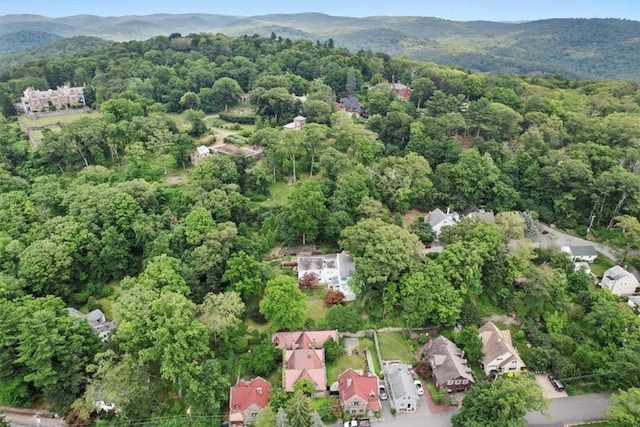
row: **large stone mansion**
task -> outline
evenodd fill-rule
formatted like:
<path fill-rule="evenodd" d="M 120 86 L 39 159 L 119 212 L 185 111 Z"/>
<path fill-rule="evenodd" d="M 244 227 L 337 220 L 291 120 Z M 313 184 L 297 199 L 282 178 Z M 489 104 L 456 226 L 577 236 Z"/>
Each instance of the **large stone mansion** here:
<path fill-rule="evenodd" d="M 54 90 L 50 89 L 46 91 L 42 91 L 29 87 L 24 91 L 24 95 L 21 99 L 21 105 L 24 113 L 45 111 L 53 109 L 57 110 L 79 104 L 86 105 L 82 87 L 70 87 L 65 85 L 61 87 L 59 86 Z"/>

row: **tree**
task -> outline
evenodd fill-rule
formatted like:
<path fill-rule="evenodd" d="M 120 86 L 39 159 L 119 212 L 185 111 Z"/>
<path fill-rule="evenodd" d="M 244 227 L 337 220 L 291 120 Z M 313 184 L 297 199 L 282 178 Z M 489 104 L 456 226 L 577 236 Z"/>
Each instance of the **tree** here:
<path fill-rule="evenodd" d="M 263 267 L 255 258 L 247 254 L 243 250 L 230 257 L 227 261 L 227 267 L 221 280 L 230 284 L 231 289 L 239 293 L 244 301 L 247 301 L 253 297 L 259 295 L 263 289 Z"/>
<path fill-rule="evenodd" d="M 376 218 L 360 220 L 356 225 L 344 229 L 340 242 L 340 246 L 351 253 L 356 262 L 356 271 L 349 284 L 355 292 L 368 298 L 381 299 L 387 284 L 395 282 L 404 274 L 418 265 L 421 258 L 421 251 L 423 247 L 417 237 L 403 228 Z"/>
<path fill-rule="evenodd" d="M 208 327 L 211 332 L 217 337 L 226 336 L 235 327 L 241 322 L 245 307 L 238 293 L 231 291 L 218 294 L 210 293 L 205 296 L 204 300 L 197 308 L 197 315 L 199 320 Z"/>
<path fill-rule="evenodd" d="M 325 423 L 323 422 L 321 417 L 317 411 L 314 411 L 311 415 L 309 423 L 309 427 L 325 427 Z"/>
<path fill-rule="evenodd" d="M 259 411 L 257 416 L 253 425 L 255 427 L 272 427 L 276 425 L 276 415 L 270 405 Z"/>
<path fill-rule="evenodd" d="M 276 414 L 275 425 L 277 427 L 289 427 L 290 425 L 287 413 L 283 407 L 279 407 Z"/>
<path fill-rule="evenodd" d="M 319 181 L 313 180 L 307 180 L 297 184 L 289 198 L 290 210 L 290 224 L 297 235 L 302 237 L 302 245 L 306 244 L 307 240 L 313 241 L 317 237 L 320 227 L 326 220 L 328 215 L 328 211 L 325 205 L 326 200 Z"/>
<path fill-rule="evenodd" d="M 453 341 L 465 351 L 466 357 L 469 360 L 479 360 L 482 356 L 482 350 L 483 344 L 479 337 L 478 328 L 473 326 L 464 326 L 459 332 L 455 332 L 452 337 Z"/>
<path fill-rule="evenodd" d="M 205 116 L 204 111 L 191 109 L 185 113 L 184 116 L 185 121 L 189 124 L 190 127 L 188 131 L 189 135 L 196 137 L 200 137 L 206 133 L 207 127 L 204 121 Z"/>
<path fill-rule="evenodd" d="M 410 231 L 416 235 L 417 235 L 421 242 L 426 245 L 432 243 L 435 239 L 435 233 L 430 223 L 426 222 L 424 216 L 420 216 L 410 225 Z"/>
<path fill-rule="evenodd" d="M 362 327 L 362 323 L 363 323 L 360 311 L 355 306 L 349 305 L 351 306 L 334 305 L 327 311 L 326 318 L 327 324 L 330 328 L 338 330 L 342 332 L 358 332 Z"/>
<path fill-rule="evenodd" d="M 261 341 L 259 345 L 255 347 L 248 353 L 242 356 L 249 371 L 257 375 L 266 377 L 274 370 L 282 358 L 281 351 L 276 347 L 273 344 L 269 338 L 268 338 Z"/>
<path fill-rule="evenodd" d="M 272 322 L 272 326 L 274 330 L 279 330 L 283 329 L 294 330 L 299 328 L 303 325 L 306 299 L 304 295 L 299 289 L 295 279 L 283 276 L 271 280 L 267 282 L 264 298 L 260 302 L 260 313 L 264 315 L 266 319 Z"/>
<path fill-rule="evenodd" d="M 344 298 L 344 294 L 342 292 L 329 290 L 325 295 L 324 302 L 327 307 L 330 307 L 336 305 L 342 304 Z"/>
<path fill-rule="evenodd" d="M 214 100 L 214 104 L 212 110 L 218 110 L 224 108 L 225 112 L 228 107 L 236 105 L 240 100 L 243 94 L 242 89 L 237 81 L 228 77 L 223 77 L 215 81 L 212 88 L 212 93 L 211 95 Z"/>
<path fill-rule="evenodd" d="M 518 212 L 511 211 L 507 212 L 501 212 L 495 215 L 495 223 L 501 227 L 507 239 L 521 239 L 525 237 L 526 225 L 524 218 Z"/>
<path fill-rule="evenodd" d="M 606 414 L 608 420 L 608 424 L 614 427 L 623 427 L 635 425 L 640 425 L 640 388 L 631 388 L 627 390 L 622 390 L 617 394 L 612 395 L 610 400 L 611 404 Z"/>
<path fill-rule="evenodd" d="M 525 414 L 529 411 L 534 410 L 542 412 L 547 408 L 547 402 L 543 396 L 540 388 L 532 377 L 523 374 L 510 377 L 504 377 L 492 382 L 478 382 L 468 390 L 460 412 L 454 415 L 451 420 L 453 427 L 478 427 L 488 425 L 499 427 L 507 427 L 526 426 Z"/>
<path fill-rule="evenodd" d="M 336 341 L 331 337 L 324 343 L 323 347 L 325 351 L 325 358 L 327 363 L 331 363 L 339 358 L 343 354 L 345 353 L 345 349 L 343 345 Z"/>
<path fill-rule="evenodd" d="M 314 272 L 306 272 L 298 281 L 300 288 L 304 290 L 308 290 L 313 288 L 317 286 L 319 282 L 319 278 L 317 274 Z"/>
<path fill-rule="evenodd" d="M 308 427 L 311 414 L 311 407 L 309 398 L 305 396 L 302 392 L 298 391 L 297 390 L 287 404 L 287 414 L 289 422 L 289 426 L 294 427 Z"/>

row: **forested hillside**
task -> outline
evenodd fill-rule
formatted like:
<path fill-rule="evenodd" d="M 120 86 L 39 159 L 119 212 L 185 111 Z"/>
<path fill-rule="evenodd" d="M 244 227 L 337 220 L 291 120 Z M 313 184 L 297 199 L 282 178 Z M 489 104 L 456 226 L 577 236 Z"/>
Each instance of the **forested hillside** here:
<path fill-rule="evenodd" d="M 12 15 L 0 16 L 0 33 L 8 37 L 11 33 L 29 31 L 45 32 L 65 37 L 84 35 L 119 41 L 180 33 L 184 34 L 205 32 L 220 33 L 230 36 L 255 35 L 267 37 L 273 32 L 284 38 L 326 42 L 331 38 L 336 45 L 353 51 L 364 50 L 380 51 L 395 57 L 406 57 L 418 60 L 434 62 L 492 73 L 513 73 L 535 75 L 561 74 L 568 78 L 587 79 L 594 78 L 640 80 L 640 73 L 636 63 L 640 53 L 640 22 L 614 19 L 555 19 L 518 23 L 504 23 L 481 21 L 459 22 L 427 17 L 378 17 L 352 18 L 313 13 L 241 17 L 201 14 L 101 17 L 86 15 L 73 16 L 54 19 L 36 15 Z"/>
<path fill-rule="evenodd" d="M 536 219 L 621 247 L 621 263 L 638 263 L 628 252 L 640 243 L 640 83 L 624 81 L 574 81 L 563 78 L 479 73 L 362 50 L 357 53 L 322 42 L 258 36 L 231 37 L 201 33 L 118 43 L 58 59 L 38 60 L 6 70 L 0 77 L 0 350 L 0 403 L 15 405 L 42 404 L 67 415 L 72 426 L 96 418 L 95 401 L 112 402 L 118 410 L 109 414 L 125 424 L 143 420 L 159 425 L 207 425 L 225 418 L 230 386 L 239 377 L 266 376 L 274 383 L 270 411 L 309 403 L 298 393 L 291 401 L 281 389 L 280 354 L 271 344 L 269 333 L 275 330 L 440 326 L 448 331 L 458 322 L 466 327 L 452 337 L 468 352 L 477 344 L 477 326 L 484 315 L 515 312 L 524 330 L 515 336 L 528 366 L 553 369 L 562 377 L 587 377 L 569 385 L 581 390 L 607 390 L 640 386 L 640 326 L 638 317 L 614 296 L 598 289 L 556 249 L 534 248 L 524 237 L 536 234 Z M 291 271 L 283 270 L 276 248 L 305 242 L 326 252 L 348 250 L 357 264 L 352 281 L 359 300 L 314 312 L 309 309 L 310 293 L 299 290 Z M 86 101 L 93 111 L 17 121 L 15 106 L 25 88 L 47 89 L 66 84 L 84 87 Z M 422 251 L 434 234 L 419 217 L 436 208 L 463 210 L 473 205 L 496 212 L 496 223 L 466 220 L 442 233 L 443 252 L 426 255 Z M 239 155 L 213 154 L 193 167 L 189 158 L 195 148 L 222 140 L 232 145 L 263 147 L 264 155 L 258 161 Z M 65 306 L 87 311 L 100 307 L 118 325 L 108 341 L 102 343 L 87 324 L 69 316 Z M 337 100 L 347 96 L 358 96 L 366 112 L 362 118 L 338 109 Z M 401 100 L 390 84 L 391 79 L 411 86 L 410 98 Z M 307 119 L 301 129 L 286 131 L 281 128 L 299 114 Z"/>

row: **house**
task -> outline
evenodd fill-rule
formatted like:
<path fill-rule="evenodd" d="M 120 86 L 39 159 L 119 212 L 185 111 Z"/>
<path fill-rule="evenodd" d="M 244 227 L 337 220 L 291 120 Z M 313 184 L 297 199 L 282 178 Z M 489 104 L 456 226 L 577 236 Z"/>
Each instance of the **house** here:
<path fill-rule="evenodd" d="M 396 410 L 401 411 L 416 411 L 419 397 L 411 373 L 406 365 L 398 363 L 399 364 L 388 364 L 384 365 L 383 370 L 386 378 L 389 384 L 392 403 Z"/>
<path fill-rule="evenodd" d="M 192 164 L 196 165 L 197 164 L 212 154 L 210 148 L 204 145 L 199 145 L 191 154 L 191 160 Z"/>
<path fill-rule="evenodd" d="M 300 115 L 297 115 L 293 120 L 293 121 L 283 126 L 284 130 L 299 130 L 303 127 L 306 122 L 306 118 Z"/>
<path fill-rule="evenodd" d="M 257 377 L 249 382 L 239 379 L 235 385 L 230 388 L 229 413 L 229 421 L 231 426 L 246 426 L 254 423 L 260 410 L 266 407 L 271 389 L 270 383 L 261 377 Z"/>
<path fill-rule="evenodd" d="M 448 208 L 446 213 L 438 208 L 427 214 L 424 220 L 430 224 L 437 237 L 440 233 L 443 227 L 457 224 L 460 220 L 460 215 L 456 212 L 451 212 Z"/>
<path fill-rule="evenodd" d="M 519 371 L 524 369 L 525 365 L 512 343 L 511 335 L 509 330 L 500 330 L 493 322 L 489 321 L 482 326 L 479 330 L 479 336 L 482 342 L 482 348 L 483 356 L 480 363 L 487 376 L 496 376 L 511 371 Z"/>
<path fill-rule="evenodd" d="M 423 349 L 423 353 L 431 368 L 432 375 L 436 386 L 439 389 L 445 388 L 450 392 L 456 392 L 465 391 L 475 383 L 470 369 L 464 356 L 464 352 L 451 341 L 444 336 L 440 336 L 425 345 Z"/>
<path fill-rule="evenodd" d="M 562 253 L 566 253 L 572 262 L 586 262 L 590 263 L 594 262 L 598 254 L 594 246 L 590 245 L 585 245 L 581 246 L 564 246 L 560 249 Z"/>
<path fill-rule="evenodd" d="M 59 109 L 78 106 L 86 106 L 83 91 L 83 87 L 70 87 L 65 85 L 59 86 L 54 90 L 50 89 L 46 91 L 35 90 L 33 86 L 25 89 L 21 98 L 21 105 L 23 112 L 28 113 Z"/>
<path fill-rule="evenodd" d="M 349 286 L 349 282 L 355 270 L 355 264 L 353 259 L 349 253 L 345 252 L 340 253 L 312 256 L 302 256 L 298 257 L 297 265 L 298 269 L 298 278 L 301 279 L 306 273 L 313 273 L 317 275 L 319 282 L 327 284 L 329 289 L 342 292 L 344 296 L 344 301 L 352 301 L 356 299 L 356 295 Z"/>
<path fill-rule="evenodd" d="M 338 377 L 338 387 L 340 399 L 340 406 L 343 412 L 351 414 L 353 416 L 371 414 L 381 409 L 381 405 L 379 397 L 379 380 L 377 376 L 372 374 L 365 374 L 359 370 L 348 369 Z"/>
<path fill-rule="evenodd" d="M 326 391 L 327 387 L 326 376 L 325 354 L 323 347 L 324 343 L 330 338 L 339 341 L 337 330 L 329 331 L 280 332 L 272 335 L 272 341 L 276 346 L 284 351 L 284 390 L 290 392 L 294 390 L 294 384 L 302 379 L 308 379 L 314 383 L 316 391 Z"/>
<path fill-rule="evenodd" d="M 99 309 L 93 310 L 86 315 L 73 307 L 66 308 L 69 316 L 84 319 L 89 323 L 94 333 L 98 334 L 103 341 L 107 341 L 111 333 L 116 328 L 115 322 L 106 320 L 104 313 Z"/>
<path fill-rule="evenodd" d="M 618 296 L 631 295 L 635 293 L 640 284 L 637 279 L 633 274 L 621 267 L 617 265 L 606 270 L 601 280 L 600 285 L 601 287 L 609 290 L 613 294 Z"/>
<path fill-rule="evenodd" d="M 353 113 L 357 116 L 362 118 L 366 117 L 366 113 L 362 104 L 359 99 L 355 96 L 351 95 L 352 96 L 344 97 L 340 98 L 339 101 L 338 108 L 344 111 L 348 112 Z"/>
<path fill-rule="evenodd" d="M 407 85 L 397 82 L 399 83 L 391 83 L 391 86 L 393 90 L 400 99 L 405 100 L 409 99 L 411 95 L 412 91 Z"/>
<path fill-rule="evenodd" d="M 474 205 L 473 205 L 462 212 L 462 216 L 465 218 L 474 218 L 481 221 L 491 222 L 495 222 L 495 216 L 493 211 L 486 211 L 483 209 L 478 208 Z"/>

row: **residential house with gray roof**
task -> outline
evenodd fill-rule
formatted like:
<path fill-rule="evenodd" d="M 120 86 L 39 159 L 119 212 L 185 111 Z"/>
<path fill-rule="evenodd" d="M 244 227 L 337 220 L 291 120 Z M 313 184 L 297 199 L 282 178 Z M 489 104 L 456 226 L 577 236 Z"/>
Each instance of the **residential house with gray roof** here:
<path fill-rule="evenodd" d="M 383 370 L 389 385 L 392 402 L 397 411 L 416 411 L 417 409 L 419 396 L 411 374 L 407 366 L 399 363 L 397 364 L 388 364 L 384 366 Z"/>
<path fill-rule="evenodd" d="M 432 374 L 435 384 L 438 389 L 445 389 L 449 392 L 456 392 L 465 391 L 475 383 L 473 378 L 472 371 L 464 357 L 464 352 L 451 341 L 444 336 L 440 336 L 435 339 L 428 342 L 423 348 L 423 354 L 430 366 Z"/>
<path fill-rule="evenodd" d="M 510 330 L 500 330 L 493 322 L 489 321 L 482 326 L 479 330 L 479 336 L 483 345 L 482 349 L 483 355 L 480 363 L 487 376 L 496 376 L 511 371 L 519 371 L 525 369 L 525 365 L 518 352 L 513 345 Z"/>

